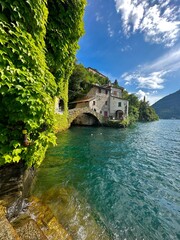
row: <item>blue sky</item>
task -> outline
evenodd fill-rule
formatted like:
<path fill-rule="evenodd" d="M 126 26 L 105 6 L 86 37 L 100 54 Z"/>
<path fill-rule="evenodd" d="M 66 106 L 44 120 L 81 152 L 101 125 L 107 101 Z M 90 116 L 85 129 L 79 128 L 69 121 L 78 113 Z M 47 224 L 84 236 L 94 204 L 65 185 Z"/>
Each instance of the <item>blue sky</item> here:
<path fill-rule="evenodd" d="M 180 89 L 180 4 L 179 0 L 88 0 L 84 18 L 85 26 L 85 35 L 79 40 L 80 49 L 77 54 L 78 62 L 83 64 L 86 67 L 91 67 L 96 69 L 105 75 L 109 77 L 111 81 L 118 80 L 119 84 L 125 88 L 128 92 L 137 94 L 139 98 L 146 96 L 147 100 L 152 104 L 161 98 Z"/>

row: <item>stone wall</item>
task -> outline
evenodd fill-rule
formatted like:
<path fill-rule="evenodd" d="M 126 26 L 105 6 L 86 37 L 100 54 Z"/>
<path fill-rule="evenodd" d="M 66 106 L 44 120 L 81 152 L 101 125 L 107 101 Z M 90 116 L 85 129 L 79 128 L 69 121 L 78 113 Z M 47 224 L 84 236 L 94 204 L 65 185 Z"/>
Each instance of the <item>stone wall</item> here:
<path fill-rule="evenodd" d="M 107 112 L 107 116 L 109 116 L 110 97 L 110 92 L 107 90 L 102 88 L 94 87 L 89 91 L 88 96 L 89 97 L 95 97 L 94 99 L 90 101 L 89 106 L 90 108 L 94 110 L 98 113 L 102 114 L 103 116 L 105 115 L 104 112 Z M 100 93 L 99 91 L 100 88 Z"/>
<path fill-rule="evenodd" d="M 30 189 L 32 181 L 34 174 L 34 169 L 32 168 L 27 168 L 22 161 L 18 163 L 8 164 L 7 164 L 0 167 L 0 198 L 1 204 L 7 208 L 7 218 L 10 219 L 18 215 L 21 210 L 22 210 L 24 203 L 24 199 L 28 197 L 30 192 Z"/>
<path fill-rule="evenodd" d="M 116 115 L 116 111 L 120 110 L 123 111 L 124 117 L 127 117 L 128 115 L 128 101 L 123 99 L 120 99 L 115 97 L 111 97 L 110 103 L 110 107 L 111 111 L 110 110 L 110 115 L 115 118 L 116 117 L 115 113 Z M 120 105 L 118 104 L 121 103 Z"/>

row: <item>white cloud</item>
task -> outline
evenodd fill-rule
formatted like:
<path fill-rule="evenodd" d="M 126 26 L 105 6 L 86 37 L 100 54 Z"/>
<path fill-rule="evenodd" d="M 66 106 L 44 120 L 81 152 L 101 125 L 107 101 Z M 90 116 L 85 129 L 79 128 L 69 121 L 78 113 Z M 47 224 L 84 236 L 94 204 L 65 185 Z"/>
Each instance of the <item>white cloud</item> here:
<path fill-rule="evenodd" d="M 109 37 L 113 37 L 114 35 L 114 31 L 113 31 L 111 26 L 109 22 L 108 23 L 108 29 L 107 27 Z"/>
<path fill-rule="evenodd" d="M 150 41 L 158 44 L 162 43 L 166 46 L 169 47 L 173 46 L 179 37 L 180 33 L 180 6 L 172 4 L 172 0 L 163 1 L 163 0 L 152 1 L 144 0 L 139 1 L 137 0 L 115 0 L 116 8 L 117 12 L 121 13 L 123 24 L 125 34 L 128 36 L 133 32 L 139 31 L 144 33 L 145 39 L 146 41 Z"/>
<path fill-rule="evenodd" d="M 155 89 L 162 89 L 164 88 L 163 83 L 164 83 L 164 79 L 163 77 L 166 73 L 166 71 L 161 71 L 157 72 L 152 72 L 148 73 L 142 72 L 134 72 L 129 74 L 123 75 L 122 74 L 122 78 L 126 81 L 125 85 L 129 85 L 133 84 L 137 85 L 137 88 Z"/>
<path fill-rule="evenodd" d="M 153 72 L 151 73 L 146 76 L 141 76 L 143 75 L 138 76 L 139 86 L 139 88 L 157 89 L 163 89 L 164 87 L 163 85 L 164 81 L 163 76 L 167 73 L 165 72 Z"/>
<path fill-rule="evenodd" d="M 121 52 L 126 52 L 131 50 L 132 49 L 131 46 L 127 45 L 126 46 L 121 48 Z"/>
<path fill-rule="evenodd" d="M 150 94 L 148 93 L 147 93 L 141 90 L 139 90 L 136 94 L 139 99 L 141 100 L 145 99 L 143 98 L 145 97 Z"/>
<path fill-rule="evenodd" d="M 148 71 L 149 70 L 155 70 L 166 69 L 166 71 L 170 72 L 179 70 L 180 68 L 180 45 L 179 47 L 175 48 L 167 53 L 150 64 L 148 64 L 144 65 L 144 69 Z"/>
<path fill-rule="evenodd" d="M 158 101 L 159 100 L 165 96 L 163 94 L 163 96 L 158 94 L 158 93 L 157 91 L 153 91 L 147 92 L 143 91 L 140 89 L 139 91 L 135 93 L 137 97 L 141 100 L 143 100 L 145 96 L 145 100 L 149 102 L 150 104 L 151 105 Z"/>
<path fill-rule="evenodd" d="M 96 12 L 95 14 L 96 18 L 96 22 L 102 22 L 103 21 L 103 17 L 99 14 L 101 13 Z"/>
<path fill-rule="evenodd" d="M 141 65 L 133 72 L 131 73 L 125 73 L 121 76 L 125 81 L 125 85 L 130 85 L 134 84 L 139 90 L 140 88 L 147 89 L 155 89 L 153 90 L 159 89 L 163 89 L 164 87 L 164 83 L 168 74 L 175 72 L 180 71 L 180 47 L 179 47 L 157 59 L 149 64 Z"/>
<path fill-rule="evenodd" d="M 150 105 L 152 105 L 156 102 L 166 96 L 164 95 L 158 95 L 156 96 L 150 95 L 147 97 L 147 101 L 149 101 Z"/>

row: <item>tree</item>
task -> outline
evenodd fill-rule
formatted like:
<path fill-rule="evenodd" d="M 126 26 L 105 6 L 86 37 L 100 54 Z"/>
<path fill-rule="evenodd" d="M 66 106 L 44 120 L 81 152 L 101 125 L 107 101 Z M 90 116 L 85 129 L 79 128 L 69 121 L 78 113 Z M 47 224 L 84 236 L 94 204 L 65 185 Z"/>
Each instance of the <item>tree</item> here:
<path fill-rule="evenodd" d="M 130 122 L 133 122 L 138 121 L 139 117 L 139 100 L 137 96 L 133 94 L 128 94 L 128 93 L 125 89 L 123 92 L 123 98 L 129 101 L 129 116 Z"/>
<path fill-rule="evenodd" d="M 88 92 L 90 84 L 89 84 L 91 80 L 88 72 L 84 67 L 82 64 L 75 64 L 75 67 L 71 76 L 70 75 L 69 84 L 69 100 L 70 102 L 78 98 L 78 97 L 82 97 L 81 98 Z"/>
<path fill-rule="evenodd" d="M 119 87 L 119 85 L 117 79 L 116 79 L 113 84 L 115 87 Z"/>
<path fill-rule="evenodd" d="M 140 101 L 139 112 L 139 121 L 153 121 L 158 120 L 158 116 L 155 111 L 150 105 L 149 107 L 149 103 L 144 100 L 145 101 Z"/>
<path fill-rule="evenodd" d="M 158 120 L 158 117 L 155 111 L 149 104 L 145 99 L 145 97 L 143 101 L 139 101 L 138 97 L 134 94 L 128 94 L 128 92 L 126 91 L 123 92 L 123 97 L 129 101 L 129 114 L 130 122 L 143 121 L 153 121 Z"/>
<path fill-rule="evenodd" d="M 92 84 L 97 84 L 101 85 L 106 84 L 110 81 L 108 80 L 110 79 L 102 77 L 98 75 L 88 71 L 82 64 L 78 64 L 76 63 L 73 71 L 70 77 L 69 82 L 69 102 L 71 102 L 77 99 L 77 98 L 81 98 L 87 94 L 87 93 L 90 89 Z"/>

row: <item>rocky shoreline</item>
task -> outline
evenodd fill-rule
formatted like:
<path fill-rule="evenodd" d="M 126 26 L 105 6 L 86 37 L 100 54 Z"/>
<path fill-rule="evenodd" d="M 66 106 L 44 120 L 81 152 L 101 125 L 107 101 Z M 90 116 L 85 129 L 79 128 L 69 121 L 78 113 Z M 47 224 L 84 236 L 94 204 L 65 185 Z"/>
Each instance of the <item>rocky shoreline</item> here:
<path fill-rule="evenodd" d="M 30 197 L 30 192 L 31 186 L 35 173 L 35 168 L 27 168 L 22 162 L 14 164 L 7 164 L 1 167 L 0 168 L 0 240 L 44 240 L 48 239 L 57 240 L 61 239 L 64 240 L 71 240 L 72 238 L 69 234 L 58 221 L 48 206 L 40 201 L 39 199 L 34 197 Z"/>

